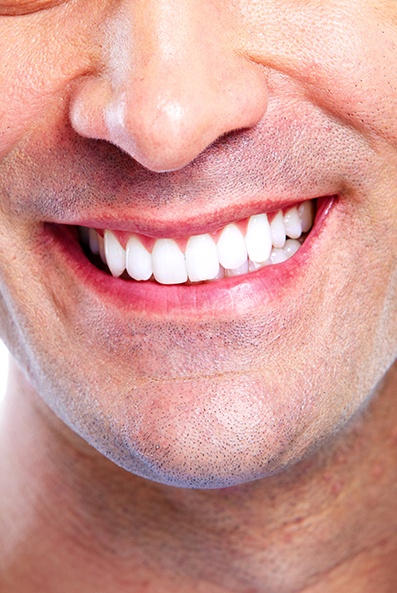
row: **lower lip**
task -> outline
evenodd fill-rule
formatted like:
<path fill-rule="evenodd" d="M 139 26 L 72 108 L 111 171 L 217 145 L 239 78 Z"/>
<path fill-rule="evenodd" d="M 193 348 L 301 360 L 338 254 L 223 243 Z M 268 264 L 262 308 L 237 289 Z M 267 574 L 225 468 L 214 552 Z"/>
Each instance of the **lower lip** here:
<path fill-rule="evenodd" d="M 115 278 L 90 263 L 78 242 L 75 229 L 66 225 L 45 224 L 43 228 L 48 249 L 59 251 L 66 266 L 74 277 L 75 282 L 93 292 L 106 306 L 149 314 L 169 315 L 188 314 L 204 315 L 235 314 L 246 312 L 258 305 L 278 297 L 282 288 L 284 292 L 290 284 L 297 285 L 297 278 L 302 277 L 311 260 L 315 245 L 320 239 L 327 218 L 337 200 L 333 196 L 317 199 L 317 212 L 313 227 L 302 246 L 292 258 L 280 264 L 270 265 L 245 275 L 231 277 L 204 283 L 172 285 L 162 285 L 152 281 L 140 282 Z"/>

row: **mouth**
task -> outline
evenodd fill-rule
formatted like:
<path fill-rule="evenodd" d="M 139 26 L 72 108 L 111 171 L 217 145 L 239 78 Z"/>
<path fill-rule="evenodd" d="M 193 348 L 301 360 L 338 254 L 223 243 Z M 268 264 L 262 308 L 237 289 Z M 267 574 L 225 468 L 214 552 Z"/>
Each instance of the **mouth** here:
<path fill-rule="evenodd" d="M 99 269 L 127 281 L 156 283 L 164 285 L 188 284 L 209 282 L 252 273 L 269 266 L 279 265 L 294 257 L 304 245 L 312 230 L 318 208 L 317 199 L 303 201 L 288 208 L 272 212 L 256 214 L 246 219 L 230 223 L 215 232 L 201 234 L 183 238 L 153 238 L 148 236 L 120 231 L 79 226 L 78 231 L 80 243 L 87 258 Z"/>
<path fill-rule="evenodd" d="M 75 221 L 67 223 L 48 223 L 43 226 L 43 237 L 46 253 L 56 253 L 56 274 L 70 275 L 70 286 L 76 287 L 72 302 L 87 298 L 91 308 L 100 301 L 109 311 L 126 311 L 130 317 L 136 314 L 177 316 L 240 315 L 266 303 L 281 306 L 282 298 L 306 290 L 307 273 L 320 265 L 317 256 L 321 237 L 328 241 L 326 233 L 331 212 L 338 213 L 339 195 L 331 194 L 310 199 L 291 201 L 284 206 L 256 213 L 246 218 L 233 221 L 227 220 L 215 230 L 211 222 L 208 232 L 201 226 L 199 235 L 193 232 L 191 236 L 182 234 L 183 225 L 175 223 L 175 235 L 161 228 L 156 220 L 146 226 L 146 235 L 134 227 L 139 226 L 129 220 L 118 222 L 112 219 Z"/>

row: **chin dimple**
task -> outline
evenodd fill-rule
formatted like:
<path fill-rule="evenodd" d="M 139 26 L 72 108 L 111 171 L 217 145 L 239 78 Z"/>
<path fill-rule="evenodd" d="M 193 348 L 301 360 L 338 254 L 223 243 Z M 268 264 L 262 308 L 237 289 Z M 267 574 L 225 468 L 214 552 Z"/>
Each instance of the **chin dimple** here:
<path fill-rule="evenodd" d="M 247 221 L 229 224 L 215 234 L 204 234 L 191 236 L 182 242 L 169 238 L 154 239 L 150 251 L 147 247 L 147 242 L 137 234 L 130 234 L 125 249 L 112 231 L 106 229 L 102 235 L 94 229 L 79 227 L 80 238 L 85 250 L 94 255 L 99 255 L 103 263 L 114 277 L 128 278 L 137 281 L 155 281 L 163 285 L 203 282 L 249 273 L 266 266 L 283 263 L 294 255 L 300 248 L 313 224 L 315 207 L 312 199 L 284 211 L 279 211 L 270 215 L 264 213 L 251 216 Z"/>

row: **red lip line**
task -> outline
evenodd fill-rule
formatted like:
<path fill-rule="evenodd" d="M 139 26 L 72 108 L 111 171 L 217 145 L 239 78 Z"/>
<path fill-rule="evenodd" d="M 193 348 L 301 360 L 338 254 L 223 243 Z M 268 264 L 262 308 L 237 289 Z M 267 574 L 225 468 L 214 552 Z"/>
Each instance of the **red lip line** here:
<path fill-rule="evenodd" d="M 306 201 L 335 198 L 337 196 L 316 196 L 286 201 L 286 200 L 273 201 L 270 205 L 263 202 L 245 204 L 237 208 L 223 209 L 219 212 L 212 212 L 200 217 L 199 222 L 196 214 L 182 218 L 181 213 L 170 220 L 156 218 L 156 212 L 149 221 L 147 215 L 145 219 L 138 214 L 135 221 L 117 219 L 113 217 L 99 216 L 95 218 L 81 218 L 70 221 L 58 221 L 62 224 L 69 224 L 94 229 L 98 231 L 111 230 L 117 233 L 138 234 L 155 239 L 162 238 L 182 238 L 208 233 L 214 233 L 228 224 L 245 220 L 254 215 L 263 213 L 274 214 L 281 210 L 285 211 Z"/>
<path fill-rule="evenodd" d="M 245 313 L 259 305 L 279 299 L 280 289 L 285 293 L 286 286 L 293 282 L 294 290 L 301 290 L 300 282 L 304 281 L 304 272 L 310 261 L 313 249 L 324 227 L 325 220 L 337 202 L 336 196 L 318 200 L 316 217 L 311 231 L 302 246 L 293 257 L 281 264 L 269 265 L 249 274 L 221 279 L 210 282 L 174 285 L 162 285 L 155 282 L 140 282 L 115 278 L 108 273 L 99 269 L 88 260 L 78 242 L 76 229 L 70 226 L 47 223 L 43 228 L 43 238 L 49 250 L 53 250 L 59 253 L 75 283 L 96 301 L 98 299 L 110 309 L 122 310 L 127 315 L 142 314 L 168 316 L 172 317 L 198 315 L 235 315 Z"/>

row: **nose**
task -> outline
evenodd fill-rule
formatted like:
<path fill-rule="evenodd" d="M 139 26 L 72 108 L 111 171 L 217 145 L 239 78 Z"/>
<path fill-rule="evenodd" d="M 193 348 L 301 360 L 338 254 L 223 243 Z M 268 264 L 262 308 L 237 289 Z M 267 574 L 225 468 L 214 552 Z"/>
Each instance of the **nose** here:
<path fill-rule="evenodd" d="M 70 121 L 76 132 L 85 137 L 105 140 L 117 146 L 148 169 L 158 172 L 180 169 L 192 161 L 218 138 L 232 131 L 253 127 L 263 118 L 267 107 L 267 88 L 263 68 L 233 48 L 233 21 L 227 13 L 227 3 L 209 0 L 126 0 L 120 6 L 118 12 L 105 24 L 101 69 L 78 81 L 71 105 Z"/>

